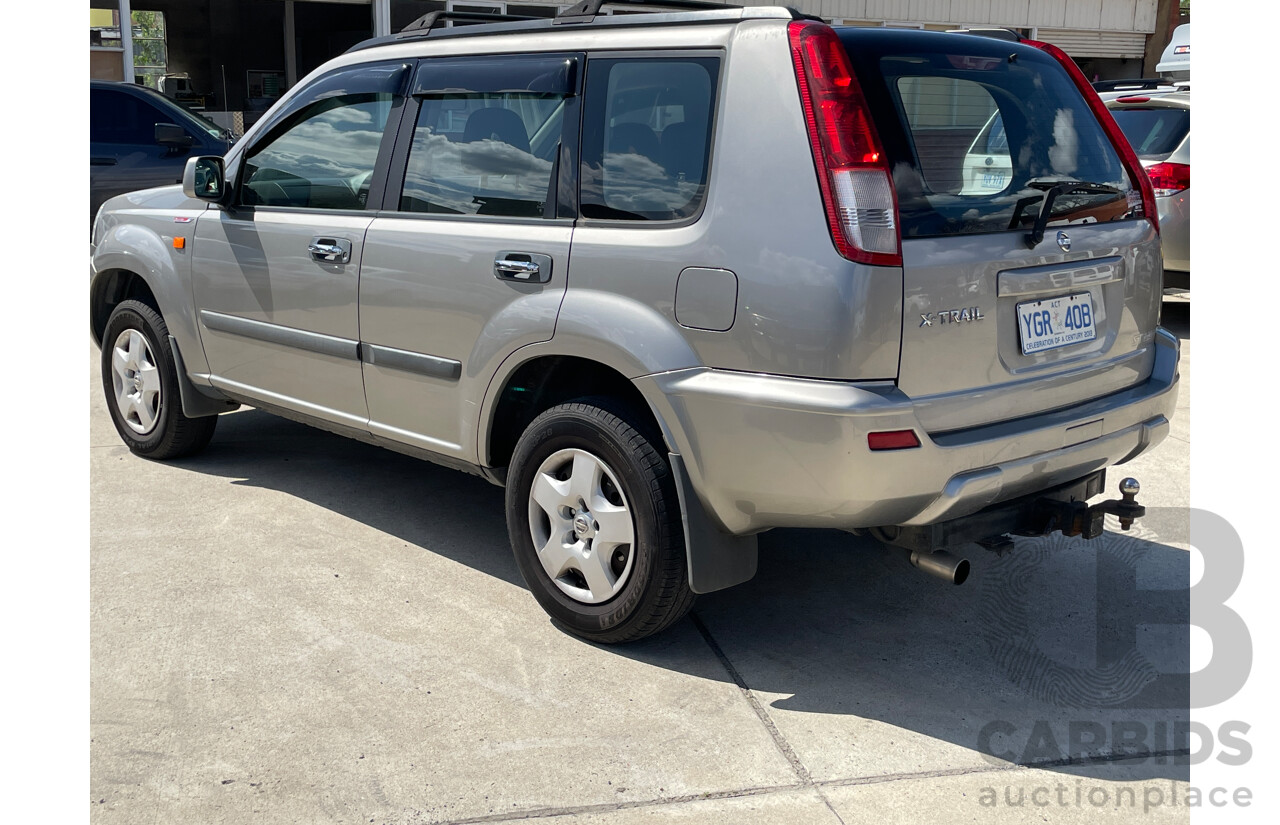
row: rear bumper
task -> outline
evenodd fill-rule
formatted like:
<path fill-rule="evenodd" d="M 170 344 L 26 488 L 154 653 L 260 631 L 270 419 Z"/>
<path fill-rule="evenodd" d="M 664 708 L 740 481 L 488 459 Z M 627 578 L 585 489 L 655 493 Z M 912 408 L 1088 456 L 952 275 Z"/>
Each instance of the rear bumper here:
<path fill-rule="evenodd" d="M 850 384 L 696 368 L 641 377 L 635 382 L 664 422 L 672 448 L 683 456 L 691 484 L 707 510 L 730 533 L 741 535 L 775 527 L 860 527 L 931 524 L 971 514 L 993 504 L 1067 483 L 1140 455 L 1166 437 L 1178 394 L 1178 341 L 1172 334 L 1156 332 L 1153 374 L 1136 386 L 1073 407 L 987 426 L 929 436 L 921 425 L 909 399 L 890 383 Z M 922 443 L 920 448 L 874 452 L 867 449 L 868 432 L 914 428 Z"/>

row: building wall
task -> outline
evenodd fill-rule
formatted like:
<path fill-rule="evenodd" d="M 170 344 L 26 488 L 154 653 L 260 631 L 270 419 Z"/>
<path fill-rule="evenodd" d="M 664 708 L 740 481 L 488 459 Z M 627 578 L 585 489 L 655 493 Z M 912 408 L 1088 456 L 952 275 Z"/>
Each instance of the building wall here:
<path fill-rule="evenodd" d="M 1086 67 L 1088 76 L 1119 77 L 1140 75 L 1143 55 L 1153 49 L 1157 58 L 1168 37 L 1156 32 L 1158 8 L 1167 16 L 1172 0 L 789 0 L 799 10 L 836 21 L 874 25 L 885 23 L 912 23 L 940 29 L 964 26 L 1001 26 L 1035 32 L 1036 37 L 1059 45 Z M 248 70 L 284 72 L 284 3 L 279 0 L 131 0 L 135 11 L 164 11 L 168 28 L 169 71 L 188 73 L 197 91 L 214 94 L 214 109 L 246 110 Z M 299 76 L 372 32 L 371 6 L 298 1 L 295 8 Z M 391 0 L 393 31 L 421 14 L 444 5 L 438 0 Z M 109 64 L 120 59 L 116 52 L 91 52 L 91 75 L 120 73 Z M 116 0 L 90 0 L 91 8 L 116 8 Z M 786 0 L 738 0 L 746 5 L 777 5 Z M 528 5 L 560 5 L 525 0 Z"/>
<path fill-rule="evenodd" d="M 805 12 L 839 20 L 939 23 L 1002 26 L 1014 28 L 1039 27 L 1150 34 L 1155 28 L 1157 0 L 794 0 L 795 7 Z M 777 0 L 740 0 L 745 5 L 777 5 Z"/>
<path fill-rule="evenodd" d="M 92 80 L 101 80 L 116 81 L 123 80 L 123 65 L 122 52 L 117 50 L 90 49 L 90 75 Z"/>

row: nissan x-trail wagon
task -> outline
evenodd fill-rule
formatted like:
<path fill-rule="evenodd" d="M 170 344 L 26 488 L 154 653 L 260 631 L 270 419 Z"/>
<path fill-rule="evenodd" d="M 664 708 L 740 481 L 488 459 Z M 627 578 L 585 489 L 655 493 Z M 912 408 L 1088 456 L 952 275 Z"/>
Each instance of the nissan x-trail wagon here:
<path fill-rule="evenodd" d="M 946 548 L 1018 534 L 1098 535 L 1109 512 L 1126 525 L 1143 512 L 1127 479 L 1123 498 L 1088 504 L 1103 491 L 1105 469 L 1147 451 L 1167 434 L 1177 389 L 1177 339 L 1158 328 L 1161 256 L 1156 212 L 1148 177 L 1078 69 L 1052 45 L 973 34 L 833 27 L 785 8 L 720 8 L 609 16 L 587 1 L 554 18 L 453 26 L 438 12 L 400 33 L 360 44 L 302 79 L 224 158 L 192 158 L 182 184 L 119 196 L 100 209 L 95 226 L 90 305 L 107 403 L 121 438 L 137 456 L 162 460 L 196 452 L 212 438 L 218 414 L 244 404 L 480 475 L 506 488 L 506 519 L 516 559 L 531 592 L 559 626 L 592 640 L 618 643 L 656 633 L 686 614 L 696 596 L 754 576 L 758 533 L 781 526 L 861 530 L 902 549 L 917 566 L 958 583 L 968 564 Z M 964 160 L 979 131 L 999 114 L 1008 174 L 985 187 L 967 185 Z"/>

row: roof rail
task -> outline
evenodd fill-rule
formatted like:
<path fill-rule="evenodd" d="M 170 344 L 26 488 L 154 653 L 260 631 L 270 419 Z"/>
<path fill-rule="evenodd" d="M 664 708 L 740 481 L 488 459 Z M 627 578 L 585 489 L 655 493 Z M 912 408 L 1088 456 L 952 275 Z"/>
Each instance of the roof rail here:
<path fill-rule="evenodd" d="M 451 21 L 492 22 L 521 21 L 539 19 L 534 17 L 521 15 L 499 14 L 443 10 L 436 10 L 423 15 L 400 30 L 401 33 L 418 32 L 428 32 L 433 29 L 438 28 Z"/>
<path fill-rule="evenodd" d="M 556 16 L 554 22 L 560 24 L 589 22 L 595 19 L 605 5 L 655 7 L 653 10 L 666 9 L 682 11 L 741 8 L 741 3 L 731 3 L 711 2 L 707 0 L 582 0 L 576 4 L 565 9 Z"/>
<path fill-rule="evenodd" d="M 554 27 L 564 31 L 563 24 L 588 24 L 594 27 L 624 27 L 686 23 L 736 22 L 740 19 L 776 18 L 778 8 L 745 9 L 742 5 L 698 0 L 582 0 L 577 5 L 567 8 L 557 18 L 551 18 L 455 11 L 434 11 L 424 15 L 398 32 L 364 40 L 346 49 L 347 54 L 386 45 L 417 41 L 425 38 L 479 36 L 533 32 L 549 33 Z M 600 15 L 598 10 L 605 5 L 635 7 L 635 13 L 609 16 Z M 821 20 L 783 5 L 782 9 L 793 20 Z M 442 25 L 450 20 L 477 24 L 446 28 Z M 686 16 L 679 12 L 705 12 Z"/>

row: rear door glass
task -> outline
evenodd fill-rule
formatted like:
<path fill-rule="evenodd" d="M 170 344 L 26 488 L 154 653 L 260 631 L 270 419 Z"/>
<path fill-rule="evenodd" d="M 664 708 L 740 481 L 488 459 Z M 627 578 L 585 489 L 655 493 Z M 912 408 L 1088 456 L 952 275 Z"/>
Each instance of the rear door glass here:
<path fill-rule="evenodd" d="M 1052 58 L 1031 47 L 983 37 L 947 35 L 905 38 L 845 30 L 841 34 L 874 115 L 891 168 L 898 197 L 902 238 L 977 234 L 1025 228 L 1035 222 L 1048 189 L 1067 181 L 1084 181 L 1104 186 L 1088 193 L 1072 192 L 1059 195 L 1053 202 L 1050 224 L 1100 222 L 1130 217 L 1137 198 L 1121 159 L 1070 78 Z"/>
<path fill-rule="evenodd" d="M 564 55 L 543 55 L 535 57 L 448 58 L 422 62 L 413 89 L 419 104 L 399 205 L 400 211 L 465 216 L 492 216 L 534 218 L 553 217 L 556 162 L 565 132 L 567 104 L 575 88 L 579 57 Z"/>

